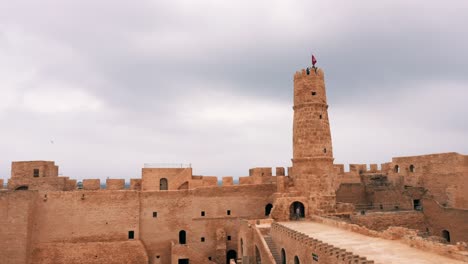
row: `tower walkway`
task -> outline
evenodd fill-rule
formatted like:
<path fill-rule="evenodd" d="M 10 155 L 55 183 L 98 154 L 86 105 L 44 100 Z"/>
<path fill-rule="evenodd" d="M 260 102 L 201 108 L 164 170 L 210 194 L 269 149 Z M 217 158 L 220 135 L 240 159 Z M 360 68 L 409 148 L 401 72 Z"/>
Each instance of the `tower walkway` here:
<path fill-rule="evenodd" d="M 429 252 L 413 248 L 407 245 L 394 240 L 390 240 L 374 237 L 367 236 L 324 224 L 310 221 L 299 221 L 297 222 L 280 222 L 279 224 L 307 235 L 311 237 L 340 248 L 345 249 L 368 259 L 373 260 L 378 263 L 412 264 L 416 263 L 421 264 L 432 264 L 449 263 L 460 264 L 465 262 L 456 260 Z"/>

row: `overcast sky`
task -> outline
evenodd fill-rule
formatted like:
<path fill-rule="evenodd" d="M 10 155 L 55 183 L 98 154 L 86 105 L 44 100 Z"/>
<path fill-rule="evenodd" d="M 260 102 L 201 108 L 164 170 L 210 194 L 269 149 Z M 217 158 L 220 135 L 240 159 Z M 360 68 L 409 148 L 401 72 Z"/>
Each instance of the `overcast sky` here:
<path fill-rule="evenodd" d="M 144 163 L 192 163 L 195 175 L 246 176 L 250 167 L 290 166 L 292 154 L 292 112 L 293 73 L 310 63 L 310 54 L 314 53 L 325 72 L 335 163 L 381 163 L 390 161 L 391 157 L 446 152 L 468 153 L 468 1 L 373 1 L 237 1 L 173 0 L 169 1 L 63 0 L 0 0 L 0 178 L 9 178 L 12 160 L 56 160 L 62 175 L 74 178 L 139 178 Z"/>

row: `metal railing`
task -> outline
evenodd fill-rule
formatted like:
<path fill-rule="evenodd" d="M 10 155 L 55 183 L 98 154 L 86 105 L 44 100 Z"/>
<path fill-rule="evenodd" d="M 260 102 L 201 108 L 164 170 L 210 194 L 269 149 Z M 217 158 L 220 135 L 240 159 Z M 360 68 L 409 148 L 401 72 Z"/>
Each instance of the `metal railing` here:
<path fill-rule="evenodd" d="M 191 168 L 191 164 L 175 163 L 145 163 L 144 166 L 144 168 Z"/>

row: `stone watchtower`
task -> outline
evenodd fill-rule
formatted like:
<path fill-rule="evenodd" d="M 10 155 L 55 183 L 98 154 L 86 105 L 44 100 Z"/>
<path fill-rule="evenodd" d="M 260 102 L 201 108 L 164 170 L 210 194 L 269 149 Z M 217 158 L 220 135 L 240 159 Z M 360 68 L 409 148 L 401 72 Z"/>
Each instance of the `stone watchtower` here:
<path fill-rule="evenodd" d="M 335 206 L 335 191 L 333 185 L 334 176 L 333 169 L 333 155 L 330 128 L 327 109 L 328 109 L 324 79 L 324 72 L 320 69 L 307 71 L 303 69 L 294 75 L 294 101 L 293 140 L 293 162 L 292 178 L 296 189 L 309 199 L 309 212 L 322 213 L 332 210 Z"/>

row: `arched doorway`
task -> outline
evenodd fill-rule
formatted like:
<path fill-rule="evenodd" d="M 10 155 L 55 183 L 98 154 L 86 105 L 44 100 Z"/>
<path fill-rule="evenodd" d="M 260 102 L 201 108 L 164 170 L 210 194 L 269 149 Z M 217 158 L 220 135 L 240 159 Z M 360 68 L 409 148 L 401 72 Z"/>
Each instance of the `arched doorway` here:
<path fill-rule="evenodd" d="M 305 211 L 303 203 L 299 202 L 300 201 L 296 201 L 292 203 L 290 207 L 290 219 L 298 220 L 300 218 L 304 218 L 305 216 Z"/>
<path fill-rule="evenodd" d="M 255 264 L 261 264 L 261 256 L 257 246 L 255 246 Z"/>
<path fill-rule="evenodd" d="M 296 256 L 294 258 L 294 264 L 300 264 L 299 258 Z"/>
<path fill-rule="evenodd" d="M 442 233 L 442 237 L 445 238 L 447 242 L 450 242 L 450 232 L 447 230 L 443 230 Z"/>
<path fill-rule="evenodd" d="M 179 233 L 179 244 L 186 244 L 186 231 L 182 230 Z"/>
<path fill-rule="evenodd" d="M 15 189 L 16 190 L 28 190 L 28 186 L 20 186 Z"/>
<path fill-rule="evenodd" d="M 234 250 L 229 250 L 226 255 L 226 264 L 229 264 L 231 259 L 235 259 L 234 260 L 237 264 L 237 252 Z"/>
<path fill-rule="evenodd" d="M 281 264 L 286 264 L 286 254 L 284 249 L 281 249 Z"/>
<path fill-rule="evenodd" d="M 269 216 L 271 212 L 273 205 L 269 203 L 269 205 L 268 203 L 265 207 L 265 216 Z"/>
<path fill-rule="evenodd" d="M 165 178 L 161 178 L 160 181 L 160 190 L 168 190 L 168 180 Z"/>

